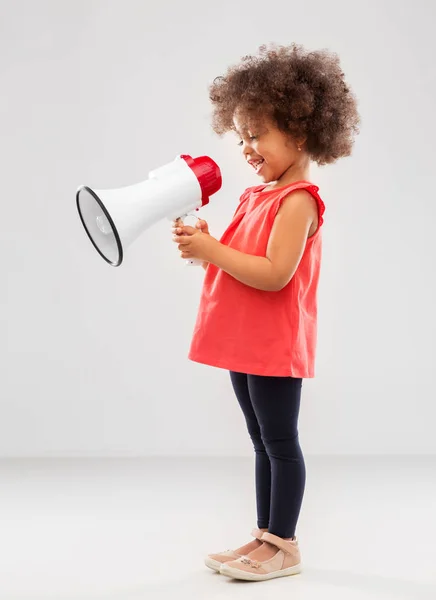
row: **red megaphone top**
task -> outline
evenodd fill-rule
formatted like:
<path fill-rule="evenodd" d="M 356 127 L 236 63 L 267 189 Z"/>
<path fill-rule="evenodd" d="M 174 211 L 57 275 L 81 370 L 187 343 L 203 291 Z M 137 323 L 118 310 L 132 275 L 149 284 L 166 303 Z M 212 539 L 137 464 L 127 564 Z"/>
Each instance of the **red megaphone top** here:
<path fill-rule="evenodd" d="M 217 192 L 221 188 L 222 182 L 222 178 L 219 166 L 209 157 L 203 156 L 194 159 L 188 155 L 180 155 L 191 169 L 199 182 L 202 192 L 202 206 L 208 204 L 210 196 Z"/>

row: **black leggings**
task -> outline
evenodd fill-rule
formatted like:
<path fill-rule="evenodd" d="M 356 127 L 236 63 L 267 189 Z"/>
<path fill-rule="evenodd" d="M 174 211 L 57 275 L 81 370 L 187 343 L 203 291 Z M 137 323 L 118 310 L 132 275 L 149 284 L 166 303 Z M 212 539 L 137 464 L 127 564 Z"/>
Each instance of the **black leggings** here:
<path fill-rule="evenodd" d="M 247 423 L 247 428 L 255 449 L 255 469 L 257 520 L 257 528 L 268 528 L 269 532 L 283 538 L 290 538 L 294 536 L 303 498 L 306 478 L 305 463 L 299 443 L 297 426 L 299 413 L 302 383 L 302 378 L 263 376 L 246 374 L 230 371 L 231 382 Z"/>

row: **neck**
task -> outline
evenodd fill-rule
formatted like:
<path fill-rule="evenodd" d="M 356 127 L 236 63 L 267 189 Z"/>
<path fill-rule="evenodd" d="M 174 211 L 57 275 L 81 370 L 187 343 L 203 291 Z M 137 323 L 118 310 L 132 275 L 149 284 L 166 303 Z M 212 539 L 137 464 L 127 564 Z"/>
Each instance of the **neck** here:
<path fill-rule="evenodd" d="M 271 182 L 270 187 L 281 187 L 301 180 L 310 181 L 310 161 L 308 156 L 302 156 L 300 160 L 290 165 L 290 166 L 275 182 Z"/>
<path fill-rule="evenodd" d="M 300 160 L 290 166 L 282 175 L 277 182 L 280 185 L 285 185 L 301 180 L 309 180 L 310 176 L 310 164 L 309 157 L 302 156 Z"/>

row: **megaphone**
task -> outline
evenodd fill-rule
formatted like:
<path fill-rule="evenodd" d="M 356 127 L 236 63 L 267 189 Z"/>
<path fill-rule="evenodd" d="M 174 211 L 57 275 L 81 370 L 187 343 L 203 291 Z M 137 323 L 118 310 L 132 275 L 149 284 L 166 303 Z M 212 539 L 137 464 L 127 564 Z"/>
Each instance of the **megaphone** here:
<path fill-rule="evenodd" d="M 178 155 L 175 160 L 150 172 L 147 179 L 136 184 L 116 189 L 93 189 L 85 185 L 79 186 L 76 192 L 76 202 L 81 221 L 92 244 L 105 261 L 115 267 L 121 265 L 127 247 L 145 230 L 165 217 L 171 220 L 184 218 L 194 211 L 209 203 L 209 198 L 221 188 L 222 179 L 219 167 L 211 158 L 204 156 L 193 158 L 188 155 Z M 202 261 L 193 259 L 185 262 L 190 265 L 201 265 Z"/>

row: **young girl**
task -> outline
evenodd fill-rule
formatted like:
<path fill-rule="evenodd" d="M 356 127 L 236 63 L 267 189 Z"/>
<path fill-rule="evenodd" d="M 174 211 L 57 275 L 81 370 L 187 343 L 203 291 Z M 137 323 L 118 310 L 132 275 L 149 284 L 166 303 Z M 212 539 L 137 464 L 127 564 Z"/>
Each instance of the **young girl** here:
<path fill-rule="evenodd" d="M 302 379 L 314 377 L 317 324 L 317 290 L 321 259 L 321 227 L 323 223 L 324 204 L 309 176 L 310 161 L 324 166 L 350 154 L 359 123 L 356 98 L 345 81 L 337 55 L 326 50 L 307 52 L 298 44 L 287 47 L 262 46 L 258 57 L 244 57 L 241 64 L 228 69 L 226 76 L 215 79 L 209 91 L 213 106 L 213 130 L 220 135 L 231 130 L 237 134 L 243 158 L 256 172 L 263 184 L 246 189 L 242 195 L 233 218 L 220 240 L 211 237 L 206 221 L 200 221 L 194 229 L 173 221 L 174 238 L 183 258 L 200 258 L 206 271 L 195 328 L 188 357 L 194 361 L 228 370 L 236 397 L 243 412 L 255 452 L 257 527 L 252 532 L 254 540 L 234 550 L 208 555 L 206 565 L 230 577 L 255 581 L 299 573 L 301 569 L 300 552 L 295 532 L 304 493 L 306 473 L 298 436 L 298 424 Z"/>

